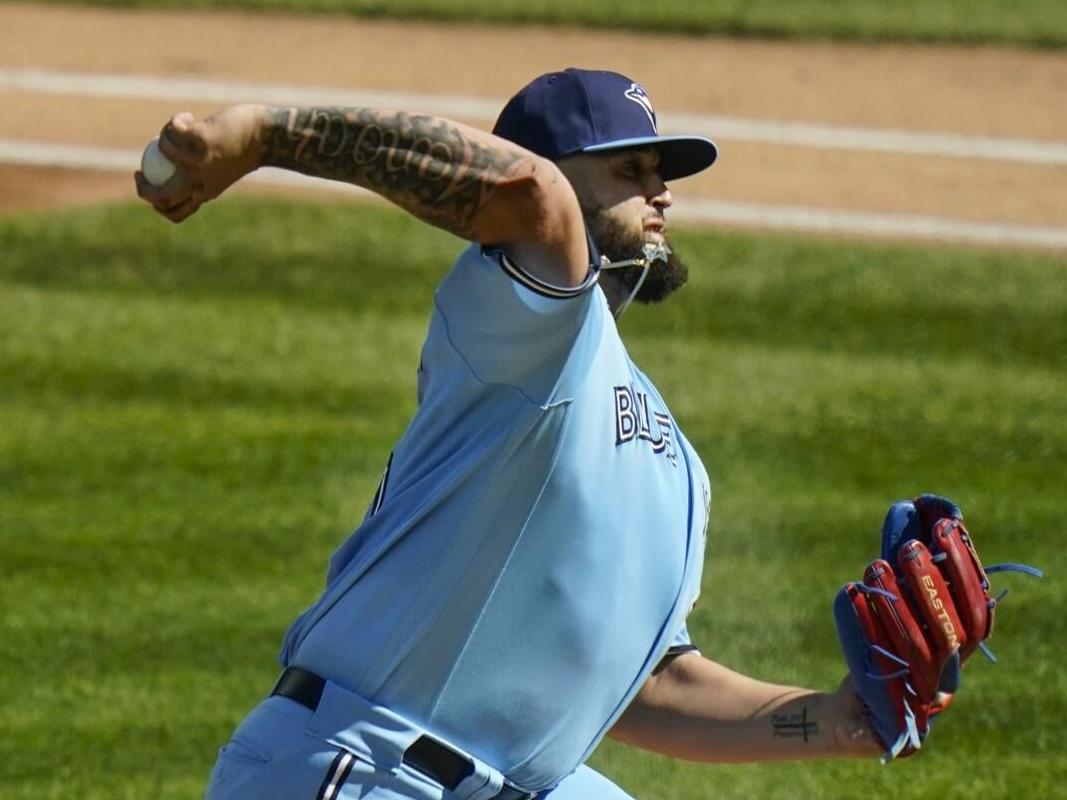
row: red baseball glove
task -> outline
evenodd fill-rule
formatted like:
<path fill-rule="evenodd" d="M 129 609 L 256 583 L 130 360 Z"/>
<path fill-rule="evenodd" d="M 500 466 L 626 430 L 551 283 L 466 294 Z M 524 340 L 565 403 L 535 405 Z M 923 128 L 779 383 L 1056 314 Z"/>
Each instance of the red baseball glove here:
<path fill-rule="evenodd" d="M 1021 564 L 1002 564 L 983 569 L 958 507 L 946 498 L 924 494 L 912 502 L 898 502 L 891 507 L 882 528 L 882 557 L 867 566 L 862 582 L 846 584 L 835 597 L 834 612 L 840 642 L 856 692 L 864 706 L 876 736 L 887 751 L 882 761 L 910 755 L 920 748 L 928 733 L 932 719 L 949 705 L 959 685 L 960 668 L 977 648 L 996 661 L 985 641 L 991 634 L 997 598 L 990 596 L 989 572 L 1018 571 L 1041 577 L 1041 571 Z"/>

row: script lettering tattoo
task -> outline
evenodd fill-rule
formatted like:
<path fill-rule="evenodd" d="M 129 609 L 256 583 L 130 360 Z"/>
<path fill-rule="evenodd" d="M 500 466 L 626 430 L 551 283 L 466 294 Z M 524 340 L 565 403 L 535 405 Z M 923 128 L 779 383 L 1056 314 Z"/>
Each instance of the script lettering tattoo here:
<path fill-rule="evenodd" d="M 802 738 L 806 744 L 813 738 L 818 735 L 818 723 L 808 720 L 806 706 L 801 713 L 781 714 L 772 715 L 773 736 L 787 738 Z"/>
<path fill-rule="evenodd" d="M 532 173 L 536 167 L 533 160 L 517 151 L 487 145 L 468 136 L 455 124 L 442 118 L 399 111 L 334 108 L 272 109 L 263 147 L 262 163 L 311 175 L 353 183 L 374 191 L 428 221 L 460 235 L 472 235 L 474 218 L 503 183 Z"/>

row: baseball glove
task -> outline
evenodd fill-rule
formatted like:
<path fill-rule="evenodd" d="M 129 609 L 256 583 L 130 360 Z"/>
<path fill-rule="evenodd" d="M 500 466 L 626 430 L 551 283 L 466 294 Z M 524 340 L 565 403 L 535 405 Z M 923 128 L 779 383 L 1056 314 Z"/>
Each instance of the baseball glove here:
<path fill-rule="evenodd" d="M 985 643 L 992 630 L 995 606 L 1005 593 L 992 598 L 987 574 L 1002 571 L 1017 571 L 1040 577 L 1041 571 L 1022 564 L 1004 564 L 983 568 L 957 506 L 946 498 L 924 494 L 912 502 L 898 502 L 891 507 L 883 524 L 881 557 L 867 566 L 862 582 L 847 583 L 837 594 L 833 608 L 839 639 L 854 687 L 867 713 L 872 729 L 885 750 L 883 762 L 915 753 L 926 739 L 932 719 L 948 706 L 959 686 L 960 667 L 980 648 L 992 661 L 996 660 Z"/>

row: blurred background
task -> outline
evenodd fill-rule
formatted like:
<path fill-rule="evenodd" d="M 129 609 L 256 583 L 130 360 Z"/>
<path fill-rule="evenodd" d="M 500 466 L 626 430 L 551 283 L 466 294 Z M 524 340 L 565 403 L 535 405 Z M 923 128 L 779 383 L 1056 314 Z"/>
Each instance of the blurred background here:
<path fill-rule="evenodd" d="M 1001 664 L 969 663 L 962 691 L 920 757 L 884 768 L 869 762 L 713 767 L 684 764 L 605 743 L 592 762 L 641 800 L 891 796 L 901 798 L 1066 797 L 1063 533 L 1067 494 L 1067 5 L 1049 0 L 706 2 L 615 0 L 253 0 L 144 3 L 0 3 L 0 701 L 0 798 L 199 798 L 219 744 L 274 680 L 282 631 L 320 591 L 328 555 L 361 517 L 390 449 L 414 408 L 415 372 L 433 289 L 462 244 L 351 188 L 262 170 L 179 227 L 135 201 L 132 176 L 144 143 L 181 109 L 204 115 L 231 102 L 370 105 L 434 112 L 488 129 L 506 98 L 538 73 L 570 66 L 619 70 L 646 85 L 664 132 L 696 132 L 716 138 L 722 155 L 712 171 L 676 184 L 669 220 L 691 273 L 690 287 L 662 307 L 632 309 L 620 324 L 634 358 L 655 380 L 713 476 L 714 500 L 703 595 L 688 626 L 704 654 L 763 679 L 832 688 L 843 672 L 829 609 L 834 592 L 877 554 L 880 519 L 891 501 L 931 489 L 959 501 L 986 561 L 1023 560 L 1046 569 L 1045 581 L 996 575 L 994 589 L 1010 588 L 992 643 Z"/>

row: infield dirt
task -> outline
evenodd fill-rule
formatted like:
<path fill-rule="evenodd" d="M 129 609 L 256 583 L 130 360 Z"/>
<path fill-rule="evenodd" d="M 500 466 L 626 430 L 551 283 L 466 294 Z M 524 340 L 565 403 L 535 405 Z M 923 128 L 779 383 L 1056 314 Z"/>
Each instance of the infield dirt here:
<path fill-rule="evenodd" d="M 218 79 L 470 96 L 503 100 L 535 74 L 568 65 L 609 68 L 635 76 L 645 84 L 660 110 L 782 121 L 1067 142 L 1067 54 L 994 48 L 746 41 L 536 28 L 523 29 L 230 13 L 110 10 L 0 3 L 0 68 Z M 711 132 L 721 145 L 721 162 L 707 174 L 678 184 L 674 192 L 690 197 L 831 209 L 931 215 L 962 220 L 1054 226 L 1067 224 L 1067 166 L 852 151 L 734 141 Z M 173 103 L 0 90 L 0 140 L 139 148 L 178 107 Z M 132 179 L 117 173 L 5 165 L 0 165 L 0 210 L 53 207 L 132 197 Z M 194 113 L 209 114 L 214 104 L 191 104 Z"/>

